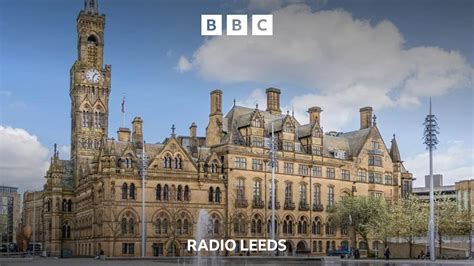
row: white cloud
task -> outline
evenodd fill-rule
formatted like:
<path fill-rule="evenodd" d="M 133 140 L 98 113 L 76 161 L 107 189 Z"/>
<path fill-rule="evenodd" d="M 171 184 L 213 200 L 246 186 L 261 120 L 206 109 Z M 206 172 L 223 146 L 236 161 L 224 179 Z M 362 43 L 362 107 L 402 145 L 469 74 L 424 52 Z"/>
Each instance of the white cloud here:
<path fill-rule="evenodd" d="M 410 107 L 419 103 L 419 98 L 430 95 L 443 95 L 455 89 L 471 87 L 473 70 L 464 57 L 455 51 L 448 51 L 435 47 L 421 47 L 405 48 L 404 38 L 395 25 L 389 21 L 382 21 L 376 24 L 353 18 L 351 14 L 342 10 L 321 11 L 313 12 L 309 6 L 302 4 L 285 6 L 274 11 L 274 37 L 251 36 L 243 37 L 223 36 L 207 39 L 194 53 L 191 61 L 182 56 L 178 63 L 184 71 L 194 69 L 205 79 L 227 83 L 255 82 L 277 84 L 294 84 L 306 90 L 305 94 L 293 98 L 290 103 L 295 109 L 297 116 L 303 116 L 308 107 L 316 105 L 321 106 L 325 111 L 321 118 L 326 130 L 339 129 L 348 121 L 356 116 L 359 107 L 371 105 L 376 109 L 395 107 Z M 265 2 L 280 7 L 280 1 Z"/>
<path fill-rule="evenodd" d="M 474 178 L 474 151 L 473 147 L 466 146 L 462 141 L 451 141 L 448 148 L 444 150 L 435 150 L 433 156 L 434 174 L 443 174 L 444 185 L 453 184 L 457 181 L 465 179 L 470 179 Z M 429 174 L 429 153 L 427 151 L 405 159 L 405 165 L 413 174 L 416 179 L 415 186 L 424 186 L 424 176 Z"/>
<path fill-rule="evenodd" d="M 45 181 L 44 176 L 49 164 L 48 149 L 39 142 L 36 136 L 32 135 L 25 130 L 20 128 L 5 127 L 0 125 L 0 185 L 18 187 L 22 190 L 35 189 L 41 189 Z"/>
<path fill-rule="evenodd" d="M 245 99 L 241 100 L 237 100 L 236 104 L 240 106 L 243 106 L 251 108 L 255 108 L 257 103 L 260 110 L 265 110 L 266 108 L 266 94 L 265 94 L 263 89 L 254 89 Z"/>
<path fill-rule="evenodd" d="M 71 146 L 69 145 L 63 145 L 61 146 L 60 146 L 58 150 L 59 152 L 59 157 L 62 159 L 69 160 L 70 156 L 70 152 Z"/>
<path fill-rule="evenodd" d="M 192 65 L 186 57 L 182 55 L 179 59 L 177 64 L 176 69 L 178 72 L 183 73 L 189 71 L 192 67 Z"/>

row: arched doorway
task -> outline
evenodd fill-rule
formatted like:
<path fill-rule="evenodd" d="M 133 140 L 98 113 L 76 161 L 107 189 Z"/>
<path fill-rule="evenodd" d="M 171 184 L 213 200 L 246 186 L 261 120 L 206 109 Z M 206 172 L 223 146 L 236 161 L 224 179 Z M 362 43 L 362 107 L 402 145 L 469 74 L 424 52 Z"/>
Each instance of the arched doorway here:
<path fill-rule="evenodd" d="M 307 245 L 305 241 L 299 241 L 296 246 L 296 254 L 305 254 L 309 253 L 309 250 Z"/>

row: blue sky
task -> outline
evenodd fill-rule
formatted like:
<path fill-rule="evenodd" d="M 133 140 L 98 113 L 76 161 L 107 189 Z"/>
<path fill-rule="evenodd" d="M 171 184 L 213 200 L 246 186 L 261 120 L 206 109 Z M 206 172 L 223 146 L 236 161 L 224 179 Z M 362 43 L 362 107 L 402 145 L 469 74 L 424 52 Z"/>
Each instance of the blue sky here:
<path fill-rule="evenodd" d="M 121 119 L 120 106 L 122 96 L 126 97 L 127 121 L 138 115 L 144 119 L 145 138 L 149 142 L 159 142 L 169 135 L 171 125 L 176 124 L 178 134 L 188 134 L 188 127 L 194 120 L 198 125 L 198 133 L 204 135 L 209 109 L 209 92 L 217 87 L 224 91 L 224 110 L 230 109 L 234 98 L 241 104 L 252 106 L 257 102 L 264 106 L 263 89 L 272 86 L 282 88 L 282 106 L 286 109 L 294 108 L 299 119 L 306 119 L 304 112 L 310 104 L 323 106 L 322 118 L 324 130 L 350 131 L 359 128 L 358 108 L 369 104 L 375 107 L 379 128 L 388 145 L 391 135 L 396 132 L 402 156 L 420 179 L 425 166 L 426 152 L 422 144 L 422 122 L 427 111 L 428 96 L 433 96 L 434 109 L 441 127 L 440 144 L 438 148 L 440 170 L 449 182 L 473 176 L 473 107 L 472 68 L 474 64 L 473 39 L 473 1 L 420 1 L 293 1 L 275 0 L 263 2 L 247 1 L 151 1 L 100 0 L 99 11 L 106 14 L 105 63 L 112 65 L 112 92 L 110 102 L 109 135 L 114 138 Z M 10 150 L 6 140 L 17 134 L 29 137 L 46 159 L 45 148 L 50 150 L 55 142 L 66 150 L 70 140 L 69 70 L 77 56 L 76 45 L 75 18 L 84 5 L 82 0 L 68 1 L 0 0 L 0 126 L 14 129 L 2 141 L 2 153 Z M 200 36 L 200 15 L 208 13 L 235 14 L 274 13 L 275 36 L 258 39 L 239 37 L 230 40 L 225 37 L 209 39 Z M 310 73 L 288 73 L 288 78 L 280 78 L 288 68 L 304 69 L 305 65 L 285 65 L 285 60 L 277 57 L 278 43 L 283 41 L 295 44 L 318 41 L 324 54 L 335 53 L 332 59 L 298 48 L 298 56 L 317 59 L 313 66 L 318 80 L 313 80 Z M 250 42 L 265 45 L 267 41 L 277 43 L 262 54 L 263 62 L 282 65 L 267 70 L 257 69 L 250 76 L 234 68 L 251 69 L 251 59 L 239 54 L 239 49 Z M 304 27 L 295 20 L 295 29 L 288 33 L 282 29 L 293 14 L 311 21 L 339 22 L 330 26 L 320 23 Z M 349 46 L 358 57 L 353 60 L 348 55 L 340 56 L 339 46 L 346 51 Z M 419 76 L 410 87 L 404 82 L 414 75 Z M 249 56 L 257 50 L 251 47 L 240 50 Z M 368 81 L 362 72 L 370 74 L 373 69 L 374 82 Z M 209 56 L 208 52 L 213 46 L 221 53 Z M 361 93 L 374 90 L 380 91 L 373 97 Z M 377 53 L 370 53 L 379 49 L 383 55 L 378 63 Z M 340 43 L 339 35 L 351 43 Z M 35 175 L 20 178 L 39 180 Z M 356 70 L 358 61 L 362 67 L 359 74 Z M 45 166 L 43 157 L 37 165 Z M 406 56 L 408 60 L 399 59 L 399 54 Z M 314 35 L 315 39 L 309 40 L 305 37 Z M 396 59 L 396 67 L 389 63 Z M 38 174 L 32 169 L 29 175 Z M 349 80 L 343 85 L 339 80 Z M 387 79 L 394 72 L 394 79 Z"/>

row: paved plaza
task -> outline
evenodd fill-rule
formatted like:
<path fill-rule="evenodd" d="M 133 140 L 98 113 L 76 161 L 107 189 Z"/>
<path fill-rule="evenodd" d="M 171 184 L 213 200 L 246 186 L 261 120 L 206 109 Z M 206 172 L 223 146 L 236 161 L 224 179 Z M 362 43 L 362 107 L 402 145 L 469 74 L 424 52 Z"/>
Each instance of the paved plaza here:
<path fill-rule="evenodd" d="M 16 259 L 0 258 L 0 266 L 14 265 L 19 266 L 53 266 L 66 265 L 70 266 L 91 265 L 110 265 L 119 266 L 124 265 L 128 266 L 132 264 L 135 266 L 160 265 L 197 265 L 208 266 L 231 265 L 246 265 L 250 266 L 255 265 L 359 265 L 363 266 L 380 265 L 466 265 L 474 265 L 474 260 L 439 260 L 434 263 L 424 260 L 393 260 L 387 261 L 383 260 L 363 259 L 356 260 L 348 259 L 340 260 L 336 258 L 332 258 L 328 261 L 324 261 L 324 258 L 298 258 L 282 257 L 278 258 L 272 257 L 254 257 L 250 258 L 244 257 L 229 257 L 227 258 L 219 258 L 209 259 L 203 258 L 199 260 L 196 258 L 155 258 L 139 259 L 135 258 L 125 259 L 117 259 L 97 260 L 90 258 L 77 258 L 69 259 L 47 258 L 20 258 Z"/>

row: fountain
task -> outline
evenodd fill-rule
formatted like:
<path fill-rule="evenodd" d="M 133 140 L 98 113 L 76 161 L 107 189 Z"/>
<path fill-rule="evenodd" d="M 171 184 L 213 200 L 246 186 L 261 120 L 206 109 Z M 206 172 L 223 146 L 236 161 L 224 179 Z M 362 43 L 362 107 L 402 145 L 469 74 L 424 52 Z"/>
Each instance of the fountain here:
<path fill-rule="evenodd" d="M 201 240 L 205 239 L 208 233 L 209 227 L 209 215 L 206 209 L 200 209 L 198 213 L 197 226 L 196 225 L 195 239 L 198 244 L 198 246 L 201 241 Z M 202 257 L 203 250 L 202 252 L 198 250 L 197 253 L 197 261 L 196 265 L 201 266 L 203 262 Z"/>

